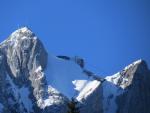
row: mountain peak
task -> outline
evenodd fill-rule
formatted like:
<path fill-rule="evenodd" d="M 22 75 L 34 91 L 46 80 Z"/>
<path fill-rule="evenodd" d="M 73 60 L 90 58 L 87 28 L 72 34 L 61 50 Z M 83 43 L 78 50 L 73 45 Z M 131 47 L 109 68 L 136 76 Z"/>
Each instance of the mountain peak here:
<path fill-rule="evenodd" d="M 130 69 L 132 67 L 138 66 L 136 67 L 138 67 L 142 65 L 146 67 L 147 69 L 147 66 L 146 61 L 145 61 L 141 59 L 138 60 L 129 65 L 124 68 L 124 71 Z"/>
<path fill-rule="evenodd" d="M 129 86 L 133 83 L 134 78 L 137 76 L 144 75 L 145 73 L 149 71 L 147 64 L 144 60 L 140 59 L 127 66 L 121 71 L 111 76 L 107 76 L 105 79 L 108 81 L 113 83 L 114 84 L 119 86 L 124 89 L 125 88 Z M 145 76 L 141 76 L 143 77 Z"/>
<path fill-rule="evenodd" d="M 22 27 L 21 27 L 17 30 L 24 31 L 22 32 L 26 31 L 31 30 L 26 26 Z"/>
<path fill-rule="evenodd" d="M 10 37 L 11 40 L 15 38 L 20 39 L 18 38 L 23 38 L 24 40 L 25 36 L 27 38 L 33 38 L 31 37 L 35 36 L 33 32 L 27 27 L 22 27 L 18 29 L 11 34 Z"/>
<path fill-rule="evenodd" d="M 37 38 L 33 32 L 27 27 L 22 27 L 13 32 L 6 40 L 1 43 L 0 44 L 0 50 L 4 52 L 3 53 L 7 55 L 7 63 L 9 63 L 10 69 L 12 75 L 17 78 L 23 75 L 24 76 L 23 72 L 21 71 L 25 71 L 25 68 L 28 72 L 28 68 L 31 67 L 33 68 L 33 66 L 31 63 L 29 66 L 29 64 L 35 57 L 38 58 L 38 65 L 41 65 L 43 69 L 45 66 L 46 68 L 47 57 L 47 53 L 41 41 L 39 40 L 37 40 Z M 23 82 L 20 80 L 19 80 L 19 81 Z"/>
<path fill-rule="evenodd" d="M 20 33 L 18 32 L 26 33 L 24 32 L 31 33 L 33 32 L 30 30 L 31 29 L 26 26 L 22 27 L 21 27 L 13 32 L 12 34 L 15 33 Z"/>
<path fill-rule="evenodd" d="M 37 38 L 33 32 L 27 27 L 25 26 L 26 27 L 22 27 L 18 29 L 11 33 L 11 35 L 5 40 L 1 43 L 0 42 L 0 46 L 11 45 L 15 45 L 15 46 L 19 44 L 17 43 L 24 40 L 33 39 L 31 40 L 36 40 Z"/>

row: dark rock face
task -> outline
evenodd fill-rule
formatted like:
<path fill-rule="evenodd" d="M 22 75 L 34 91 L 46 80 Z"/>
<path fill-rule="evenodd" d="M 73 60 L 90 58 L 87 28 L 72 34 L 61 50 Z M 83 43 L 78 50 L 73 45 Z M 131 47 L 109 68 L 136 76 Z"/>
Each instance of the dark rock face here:
<path fill-rule="evenodd" d="M 122 73 L 123 75 L 123 77 L 127 77 L 131 79 L 128 80 L 131 80 L 129 85 L 125 88 L 125 92 L 121 95 L 117 97 L 117 101 L 118 107 L 117 113 L 150 113 L 150 106 L 149 108 L 150 102 L 150 72 L 147 67 L 146 63 L 143 61 L 140 62 L 140 63 L 128 69 L 126 72 Z"/>

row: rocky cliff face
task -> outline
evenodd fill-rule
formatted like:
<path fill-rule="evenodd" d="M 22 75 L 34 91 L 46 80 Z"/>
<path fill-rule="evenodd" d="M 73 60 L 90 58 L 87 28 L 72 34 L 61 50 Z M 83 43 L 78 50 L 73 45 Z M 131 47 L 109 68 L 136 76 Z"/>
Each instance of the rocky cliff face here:
<path fill-rule="evenodd" d="M 149 105 L 150 103 L 150 72 L 145 62 L 141 60 L 139 60 L 128 66 L 123 70 L 114 75 L 102 78 L 92 72 L 84 68 L 85 63 L 83 59 L 79 57 L 57 56 L 57 57 L 47 53 L 42 43 L 31 30 L 26 27 L 24 27 L 17 30 L 10 35 L 5 41 L 0 44 L 0 113 L 150 113 Z"/>
<path fill-rule="evenodd" d="M 125 92 L 121 95 L 117 97 L 118 110 L 116 111 L 119 113 L 150 113 L 150 107 L 149 109 L 150 99 L 150 81 L 150 72 L 147 67 L 146 63 L 143 61 L 141 61 L 134 66 L 130 67 L 127 71 L 122 73 L 122 76 L 125 77 L 127 78 L 125 79 L 130 79 L 130 80 L 127 85 L 125 83 Z M 120 82 L 122 82 L 121 80 Z"/>
<path fill-rule="evenodd" d="M 111 97 L 109 99 L 107 98 L 111 104 L 115 105 L 115 111 L 112 105 L 109 109 L 113 109 L 114 110 L 113 113 L 149 113 L 150 111 L 149 105 L 150 103 L 150 82 L 150 72 L 145 61 L 141 60 L 139 60 L 135 62 L 126 67 L 125 68 L 125 69 L 115 75 L 106 77 L 107 83 L 107 84 L 115 86 L 115 91 L 111 91 L 107 94 Z M 106 113 L 109 113 L 107 110 L 106 111 Z M 104 87 L 105 89 L 106 85 L 104 85 Z M 113 101 L 115 103 L 112 103 L 112 99 Z"/>

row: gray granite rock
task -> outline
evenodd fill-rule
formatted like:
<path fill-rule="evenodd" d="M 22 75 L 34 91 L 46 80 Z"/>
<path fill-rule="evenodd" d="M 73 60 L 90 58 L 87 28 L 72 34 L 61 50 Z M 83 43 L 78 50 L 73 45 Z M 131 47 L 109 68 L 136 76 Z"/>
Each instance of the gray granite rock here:
<path fill-rule="evenodd" d="M 105 77 L 107 78 L 106 79 L 107 84 L 112 84 L 110 85 L 114 87 L 110 87 L 110 91 L 107 92 L 108 97 L 112 97 L 108 99 L 104 99 L 108 101 L 112 104 L 110 107 L 108 107 L 105 103 L 105 107 L 103 108 L 108 108 L 110 109 L 110 110 L 105 110 L 104 109 L 104 113 L 110 113 L 111 109 L 111 113 L 150 113 L 150 106 L 149 108 L 150 100 L 150 71 L 145 61 L 141 60 L 139 60 L 135 62 L 126 67 L 120 72 L 112 76 Z M 104 98 L 106 94 L 104 92 L 103 96 Z M 115 105 L 115 108 L 112 107 Z M 114 102 L 110 101 L 113 100 Z M 103 87 L 106 88 L 108 87 Z M 114 90 L 115 89 L 117 90 Z"/>
<path fill-rule="evenodd" d="M 118 95 L 117 100 L 118 108 L 117 113 L 150 113 L 150 106 L 149 108 L 150 102 L 150 72 L 145 62 L 146 61 L 141 61 L 141 62 L 131 67 L 127 70 L 124 72 L 122 72 L 122 76 L 128 78 L 129 80 L 129 82 L 126 86 L 124 90 L 125 90 L 125 92 L 119 96 Z"/>
<path fill-rule="evenodd" d="M 64 96 L 63 95 L 58 93 L 58 94 L 46 91 L 48 90 L 47 82 L 45 79 L 45 75 L 44 77 L 42 71 L 44 71 L 47 65 L 47 53 L 43 45 L 40 41 L 28 28 L 24 27 L 15 31 L 15 32 L 11 34 L 9 38 L 0 44 L 0 80 L 1 78 L 0 85 L 0 103 L 4 106 L 3 113 L 40 113 L 38 112 L 47 113 L 63 113 L 68 111 L 67 105 L 68 99 Z M 19 98 L 24 94 L 20 94 L 20 90 L 25 87 L 29 90 L 29 94 L 27 96 L 30 100 L 32 105 L 30 109 L 28 107 L 28 111 L 27 109 L 24 102 Z M 48 95 L 53 95 L 53 99 L 57 94 L 57 98 L 61 101 L 54 103 L 53 107 L 51 106 L 46 106 L 45 108 L 41 107 L 42 105 L 37 102 L 41 102 L 44 100 L 50 96 Z M 37 67 L 41 67 L 43 69 L 40 71 L 36 72 Z"/>

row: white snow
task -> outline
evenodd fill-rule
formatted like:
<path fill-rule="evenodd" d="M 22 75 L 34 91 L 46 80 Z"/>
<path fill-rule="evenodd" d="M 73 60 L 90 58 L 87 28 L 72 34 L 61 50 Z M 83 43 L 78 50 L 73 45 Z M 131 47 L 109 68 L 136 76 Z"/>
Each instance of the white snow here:
<path fill-rule="evenodd" d="M 38 106 L 42 109 L 43 109 L 48 106 L 55 104 L 54 98 L 52 96 L 48 96 L 50 97 L 44 100 L 42 98 L 37 101 Z"/>
<path fill-rule="evenodd" d="M 35 71 L 37 78 L 36 79 L 38 80 L 43 78 L 44 76 L 44 72 L 42 72 L 42 67 L 40 66 L 39 65 Z"/>
<path fill-rule="evenodd" d="M 12 41 L 14 45 L 14 48 L 16 48 L 18 44 L 18 40 L 14 40 Z"/>
<path fill-rule="evenodd" d="M 69 61 L 61 59 L 51 55 L 49 55 L 48 64 L 48 65 L 47 69 L 45 73 L 47 80 L 48 84 L 50 85 L 69 98 L 71 98 L 75 95 L 76 91 L 74 88 L 74 86 L 72 82 L 72 81 L 77 80 L 88 80 L 88 76 L 84 74 L 82 68 L 74 62 L 73 61 Z"/>
<path fill-rule="evenodd" d="M 29 37 L 23 36 L 21 39 L 23 40 L 28 38 Z"/>
<path fill-rule="evenodd" d="M 76 82 L 76 88 L 74 89 L 78 89 L 80 91 L 77 97 L 75 98 L 79 101 L 82 102 L 82 99 L 86 99 L 91 93 L 93 93 L 94 90 L 100 85 L 100 81 L 95 80 L 89 81 L 83 82 L 85 81 L 81 82 L 82 81 Z M 78 87 L 80 86 L 80 83 L 82 87 Z"/>
<path fill-rule="evenodd" d="M 38 40 L 37 39 L 36 35 L 35 37 L 33 37 L 34 40 Z"/>
<path fill-rule="evenodd" d="M 40 106 L 42 109 L 43 109 L 48 106 L 53 105 L 59 103 L 60 103 L 61 100 L 59 100 L 59 96 L 57 95 L 52 95 L 54 96 L 49 96 L 47 99 L 43 100 L 37 100 L 40 102 L 41 101 L 42 102 Z"/>
<path fill-rule="evenodd" d="M 121 75 L 120 72 L 117 73 L 111 76 L 106 76 L 105 78 L 107 81 L 111 82 L 116 85 L 117 85 L 119 79 Z"/>
<path fill-rule="evenodd" d="M 42 67 L 40 66 L 38 67 L 37 68 L 35 71 L 37 73 L 41 71 L 42 71 Z"/>
<path fill-rule="evenodd" d="M 73 88 L 77 91 L 81 91 L 86 85 L 88 81 L 86 80 L 75 80 L 71 82 L 74 84 L 75 88 Z"/>
<path fill-rule="evenodd" d="M 59 97 L 59 92 L 55 89 L 49 85 L 48 88 L 48 93 L 55 94 L 53 95 L 49 95 L 48 98 L 44 99 L 41 98 L 37 100 L 37 103 L 40 108 L 43 109 L 48 106 L 56 104 L 61 102 L 61 99 Z"/>
<path fill-rule="evenodd" d="M 122 74 L 121 76 L 120 72 L 117 73 L 111 76 L 106 76 L 105 79 L 115 85 L 123 89 L 127 88 L 126 87 L 126 83 L 129 81 L 128 78 L 122 77 Z M 121 83 L 118 84 L 119 80 L 120 78 L 122 80 Z"/>

